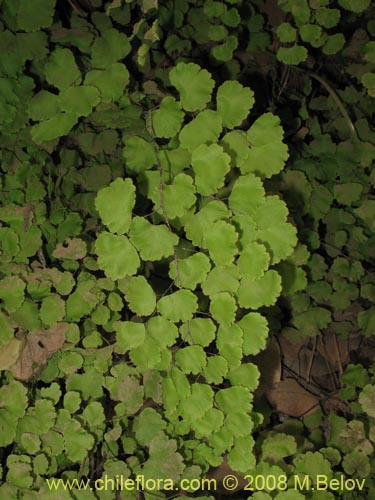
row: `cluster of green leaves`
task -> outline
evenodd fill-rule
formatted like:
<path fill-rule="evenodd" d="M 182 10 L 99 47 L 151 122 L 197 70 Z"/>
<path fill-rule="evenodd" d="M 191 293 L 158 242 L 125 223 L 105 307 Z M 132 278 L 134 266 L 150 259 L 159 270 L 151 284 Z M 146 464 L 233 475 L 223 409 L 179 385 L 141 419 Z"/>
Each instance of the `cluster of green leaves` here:
<path fill-rule="evenodd" d="M 299 257 L 308 273 L 308 285 L 304 291 L 294 294 L 291 300 L 293 335 L 298 329 L 298 336 L 317 335 L 323 328 L 345 339 L 359 324 L 362 334 L 367 337 L 372 336 L 374 331 L 374 313 L 373 272 L 371 265 L 374 244 L 373 229 L 374 202 L 371 195 L 373 180 L 372 164 L 375 153 L 375 137 L 367 117 L 374 108 L 373 100 L 364 92 L 348 88 L 338 92 L 342 106 L 349 107 L 356 103 L 354 108 L 355 118 L 351 124 L 357 131 L 358 137 L 354 139 L 346 121 L 332 96 L 307 99 L 300 113 L 301 121 L 309 130 L 310 142 L 304 145 L 302 154 L 294 160 L 292 166 L 278 178 L 278 182 L 299 229 L 299 241 L 305 244 L 305 250 L 300 252 Z M 319 113 L 319 119 L 311 117 L 312 113 Z"/>
<path fill-rule="evenodd" d="M 282 141 L 282 131 L 277 117 L 269 113 L 258 118 L 247 132 L 235 130 L 247 116 L 254 103 L 253 92 L 233 80 L 221 84 L 212 103 L 214 83 L 209 73 L 193 63 L 180 63 L 169 72 L 170 83 L 178 91 L 179 99 L 168 95 L 162 98 L 157 109 L 146 114 L 143 135 L 128 135 L 124 142 L 123 157 L 128 178 L 116 180 L 97 194 L 96 207 L 106 228 L 97 237 L 95 245 L 99 268 L 113 281 L 124 296 L 130 313 L 128 320 L 115 322 L 116 340 L 114 351 L 133 362 L 133 374 L 143 378 L 151 370 L 162 390 L 157 402 L 165 408 L 163 418 L 158 425 L 171 430 L 183 449 L 183 457 L 203 470 L 221 463 L 223 454 L 228 452 L 228 461 L 235 470 L 244 472 L 253 466 L 252 443 L 251 393 L 258 383 L 258 370 L 254 364 L 241 362 L 244 356 L 255 354 L 265 347 L 268 332 L 267 321 L 256 309 L 274 304 L 281 291 L 281 277 L 271 266 L 290 255 L 296 243 L 296 230 L 287 220 L 287 206 L 278 196 L 266 196 L 262 179 L 281 171 L 287 158 L 287 150 Z M 142 217 L 134 212 L 140 195 L 150 202 L 150 215 Z M 160 281 L 161 267 L 167 266 L 168 280 Z M 145 271 L 151 264 L 155 275 L 146 280 Z M 213 384 L 220 386 L 224 379 L 230 382 L 224 389 L 214 390 Z M 229 175 L 231 186 L 225 182 Z"/>
<path fill-rule="evenodd" d="M 289 65 L 297 65 L 307 60 L 309 55 L 308 48 L 318 49 L 323 57 L 333 56 L 337 54 L 348 58 L 348 63 L 345 69 L 349 76 L 358 80 L 367 90 L 370 96 L 375 97 L 375 52 L 373 11 L 370 7 L 370 0 L 361 0 L 357 1 L 339 0 L 337 5 L 333 6 L 329 0 L 278 0 L 279 7 L 286 13 L 291 14 L 292 20 L 283 22 L 277 26 L 276 33 L 279 40 L 283 45 L 277 51 L 278 60 Z M 365 16 L 365 21 L 360 29 L 352 33 L 346 27 L 360 15 Z"/>
<path fill-rule="evenodd" d="M 266 19 L 258 10 L 257 2 L 251 3 L 240 0 L 198 0 L 182 0 L 174 1 L 168 0 L 161 2 L 147 0 L 139 2 L 144 15 L 139 22 L 135 24 L 132 35 L 140 44 L 137 50 L 136 61 L 140 70 L 153 79 L 155 75 L 166 83 L 168 79 L 164 67 L 181 58 L 208 57 L 213 61 L 215 66 L 222 66 L 226 71 L 226 75 L 237 75 L 240 69 L 239 64 L 234 57 L 237 51 L 244 49 L 250 53 L 265 49 L 272 39 L 265 29 Z M 108 13 L 116 23 L 124 24 L 128 23 L 129 2 L 121 1 L 115 1 L 106 8 Z"/>

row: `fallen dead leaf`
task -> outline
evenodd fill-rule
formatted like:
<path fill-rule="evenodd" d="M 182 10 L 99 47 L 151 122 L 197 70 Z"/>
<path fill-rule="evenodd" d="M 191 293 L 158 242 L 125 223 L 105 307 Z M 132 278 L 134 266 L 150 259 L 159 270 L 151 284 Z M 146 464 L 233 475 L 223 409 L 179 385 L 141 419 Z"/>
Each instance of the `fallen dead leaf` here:
<path fill-rule="evenodd" d="M 227 457 L 225 455 L 223 462 L 217 467 L 213 468 L 208 472 L 206 477 L 209 479 L 215 479 L 217 487 L 216 492 L 223 495 L 230 495 L 238 491 L 243 490 L 248 483 L 244 476 L 241 475 L 234 471 L 229 465 L 227 461 Z M 234 490 L 230 490 L 226 489 L 223 485 L 223 480 L 227 475 L 235 476 L 238 481 L 238 485 Z"/>
<path fill-rule="evenodd" d="M 280 346 L 275 336 L 273 336 L 265 350 L 255 356 L 250 358 L 251 361 L 257 365 L 260 373 L 260 378 L 259 385 L 254 394 L 255 400 L 258 400 L 265 395 L 267 391 L 274 387 L 280 382 L 282 370 Z"/>
<path fill-rule="evenodd" d="M 65 341 L 65 333 L 69 325 L 68 323 L 58 323 L 49 329 L 29 333 L 24 340 L 24 346 L 19 355 L 17 360 L 9 369 L 15 378 L 24 381 L 29 380 L 45 366 L 48 360 L 54 352 L 58 351 L 63 345 Z"/>
<path fill-rule="evenodd" d="M 276 411 L 294 417 L 301 417 L 312 413 L 319 408 L 320 400 L 302 387 L 295 379 L 289 378 L 281 381 L 273 388 L 267 392 L 266 396 L 271 406 L 275 408 Z"/>

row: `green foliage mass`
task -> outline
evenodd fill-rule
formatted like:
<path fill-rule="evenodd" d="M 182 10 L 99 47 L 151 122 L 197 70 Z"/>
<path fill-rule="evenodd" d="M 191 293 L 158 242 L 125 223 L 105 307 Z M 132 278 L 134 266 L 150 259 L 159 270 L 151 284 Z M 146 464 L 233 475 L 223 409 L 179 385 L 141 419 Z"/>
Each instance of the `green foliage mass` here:
<path fill-rule="evenodd" d="M 100 1 L 2 0 L 0 34 L 0 134 L 1 154 L 0 261 L 0 441 L 2 448 L 0 497 L 8 498 L 58 497 L 46 489 L 46 478 L 66 479 L 132 477 L 180 479 L 202 477 L 225 460 L 236 473 L 283 476 L 312 474 L 368 476 L 368 499 L 373 493 L 375 367 L 350 364 L 341 368 L 341 397 L 349 402 L 345 418 L 332 411 L 323 418 L 284 421 L 270 430 L 269 411 L 258 405 L 256 390 L 263 377 L 255 359 L 277 332 L 297 339 L 332 334 L 347 339 L 354 327 L 370 341 L 375 329 L 374 254 L 374 132 L 369 118 L 374 112 L 374 33 L 370 2 L 280 1 L 276 17 L 258 1 L 120 0 Z M 329 63 L 339 52 L 349 59 L 339 90 L 311 70 L 308 57 L 315 53 Z M 304 493 L 290 491 L 258 491 L 251 498 L 305 498 Z M 258 56 L 261 62 L 266 105 L 253 71 Z M 86 491 L 81 498 L 115 498 L 116 491 Z M 289 101 L 282 95 L 289 78 L 299 81 Z M 366 20 L 366 29 L 350 31 L 358 16 Z M 136 500 L 136 491 L 127 491 L 122 498 Z M 278 87 L 274 77 L 279 70 L 284 76 Z M 75 498 L 76 493 L 65 491 L 60 498 Z M 199 490 L 195 498 L 214 498 Z M 294 105 L 291 117 L 284 108 Z M 306 498 L 318 497 L 312 490 Z"/>

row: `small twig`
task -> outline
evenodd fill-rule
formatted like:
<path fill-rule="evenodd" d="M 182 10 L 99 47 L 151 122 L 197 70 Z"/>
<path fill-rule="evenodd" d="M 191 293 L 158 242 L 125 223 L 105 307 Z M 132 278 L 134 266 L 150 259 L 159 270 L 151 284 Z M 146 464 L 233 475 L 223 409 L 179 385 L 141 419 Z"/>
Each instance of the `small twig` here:
<path fill-rule="evenodd" d="M 334 340 L 335 352 L 338 363 L 338 367 L 339 375 L 341 376 L 343 373 L 343 368 L 341 360 L 340 352 L 338 347 L 337 338 L 335 334 L 334 336 Z"/>
<path fill-rule="evenodd" d="M 82 16 L 86 15 L 85 14 L 72 0 L 68 0 L 68 2 L 71 6 L 73 10 L 77 13 Z"/>
<path fill-rule="evenodd" d="M 343 103 L 338 95 L 328 82 L 314 72 L 309 72 L 308 74 L 317 81 L 326 89 L 333 99 L 347 123 L 350 130 L 352 136 L 356 141 L 360 141 L 357 131 Z"/>
<path fill-rule="evenodd" d="M 173 233 L 170 223 L 164 204 L 164 189 L 163 172 L 163 168 L 160 160 L 158 148 L 156 146 L 155 139 L 155 135 L 153 127 L 152 116 L 152 112 L 150 109 L 149 114 L 149 127 L 153 140 L 152 142 L 156 157 L 158 165 L 159 171 L 159 189 L 160 207 L 162 211 L 164 219 L 170 233 Z M 182 286 L 182 283 L 179 272 L 179 266 L 176 248 L 173 248 L 174 254 L 174 258 L 176 270 L 176 277 L 175 282 L 178 281 L 179 285 Z"/>
<path fill-rule="evenodd" d="M 280 89 L 276 97 L 276 100 L 279 100 L 287 84 L 289 78 L 290 70 L 290 66 L 284 66 L 284 67 Z"/>
<path fill-rule="evenodd" d="M 312 367 L 315 355 L 317 344 L 317 336 L 314 337 L 312 352 L 311 350 L 311 355 L 309 361 L 308 368 L 307 366 L 306 379 L 307 383 L 311 382 L 310 381 Z"/>
<path fill-rule="evenodd" d="M 323 337 L 323 335 L 319 331 L 319 336 L 322 346 L 324 354 L 324 358 L 329 375 L 334 389 L 335 389 L 339 386 L 337 378 L 335 378 L 332 368 L 329 363 L 325 344 Z"/>

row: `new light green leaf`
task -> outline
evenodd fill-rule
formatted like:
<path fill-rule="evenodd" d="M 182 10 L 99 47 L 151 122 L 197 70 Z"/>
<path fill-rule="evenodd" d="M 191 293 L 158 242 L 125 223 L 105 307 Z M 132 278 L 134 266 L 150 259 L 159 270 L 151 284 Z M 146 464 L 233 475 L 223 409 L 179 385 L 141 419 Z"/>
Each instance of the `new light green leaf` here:
<path fill-rule="evenodd" d="M 165 348 L 167 346 L 172 346 L 175 342 L 178 335 L 178 330 L 175 324 L 169 321 L 165 318 L 161 316 L 155 315 L 148 320 L 146 324 L 146 328 L 147 334 L 151 336 L 159 345 L 161 348 Z"/>
<path fill-rule="evenodd" d="M 223 428 L 228 434 L 234 437 L 242 437 L 250 434 L 253 430 L 254 426 L 254 422 L 248 414 L 242 413 L 231 413 L 226 415 L 224 423 Z M 246 385 L 244 384 L 238 384 L 241 385 Z"/>
<path fill-rule="evenodd" d="M 220 115 L 215 111 L 207 109 L 208 110 L 201 111 L 193 120 L 183 127 L 179 135 L 180 145 L 192 153 L 199 145 L 217 141 L 222 129 L 222 121 Z"/>
<path fill-rule="evenodd" d="M 213 402 L 213 390 L 209 385 L 205 384 L 197 383 L 193 383 L 191 387 L 191 393 L 187 397 L 182 399 L 179 408 L 179 413 L 186 419 L 193 421 L 197 419 L 201 418 L 212 408 Z"/>
<path fill-rule="evenodd" d="M 144 342 L 139 346 L 135 348 L 131 349 L 129 355 L 132 362 L 137 368 L 141 373 L 143 373 L 150 369 L 157 368 L 161 360 L 161 351 L 159 346 L 157 342 L 152 338 L 146 337 Z"/>
<path fill-rule="evenodd" d="M 232 385 L 244 386 L 248 388 L 252 393 L 257 387 L 259 382 L 260 374 L 258 367 L 253 363 L 244 363 L 239 366 L 231 368 L 229 374 L 229 379 Z"/>
<path fill-rule="evenodd" d="M 209 258 L 204 254 L 198 251 L 197 253 L 185 259 L 172 260 L 170 267 L 169 276 L 174 280 L 176 285 L 180 288 L 187 288 L 193 290 L 205 279 L 211 267 Z"/>
<path fill-rule="evenodd" d="M 216 393 L 215 397 L 215 401 L 218 406 L 225 414 L 238 413 L 242 412 L 247 413 L 251 410 L 251 402 L 252 396 L 248 389 L 244 387 L 238 386 L 234 386 L 229 388 L 221 389 Z"/>
<path fill-rule="evenodd" d="M 94 107 L 100 102 L 100 94 L 98 89 L 94 86 L 82 85 L 80 86 L 72 86 L 62 90 L 58 97 L 58 105 L 60 110 L 67 113 L 74 113 L 79 116 L 83 116 L 85 117 L 89 115 Z"/>
<path fill-rule="evenodd" d="M 175 323 L 182 321 L 188 321 L 192 319 L 193 315 L 197 310 L 198 306 L 197 298 L 195 294 L 188 290 L 178 290 L 178 291 L 163 297 L 157 302 L 157 308 L 161 315 Z"/>
<path fill-rule="evenodd" d="M 149 457 L 141 468 L 136 473 L 144 475 L 145 479 L 152 479 L 156 481 L 159 479 L 170 479 L 176 483 L 185 467 L 183 458 L 180 454 L 176 452 L 177 446 L 177 442 L 171 439 L 167 439 L 165 435 L 160 433 L 154 437 L 149 446 Z"/>
<path fill-rule="evenodd" d="M 202 290 L 205 295 L 212 296 L 221 292 L 227 292 L 234 293 L 238 290 L 240 274 L 239 268 L 232 264 L 231 265 L 220 267 L 222 266 L 216 266 L 211 270 L 207 276 L 206 280 L 202 284 Z"/>
<path fill-rule="evenodd" d="M 58 322 L 62 320 L 65 314 L 65 303 L 58 294 L 51 294 L 43 299 L 40 309 L 40 317 L 44 324 L 48 326 L 51 326 Z"/>
<path fill-rule="evenodd" d="M 107 277 L 115 280 L 123 278 L 126 276 L 136 274 L 140 263 L 139 257 L 137 252 L 126 236 L 120 235 L 116 235 L 106 232 L 101 232 L 96 240 L 95 247 L 98 258 L 98 265 L 105 273 Z"/>
<path fill-rule="evenodd" d="M 52 25 L 55 8 L 56 0 L 36 0 L 32 2 L 25 0 L 19 0 L 17 3 L 17 24 L 19 29 L 28 32 L 35 32 L 42 28 L 46 28 Z"/>
<path fill-rule="evenodd" d="M 211 50 L 211 54 L 217 61 L 224 62 L 230 62 L 233 58 L 233 54 L 234 50 L 238 47 L 238 38 L 234 35 L 229 35 L 223 43 L 219 45 L 215 45 Z"/>
<path fill-rule="evenodd" d="M 225 175 L 230 171 L 230 157 L 223 151 L 222 147 L 216 144 L 212 144 L 208 146 L 205 144 L 201 144 L 192 152 L 192 165 L 195 176 L 195 184 L 197 188 L 197 192 L 205 196 L 206 196 L 216 193 L 224 184 Z"/>
<path fill-rule="evenodd" d="M 269 267 L 270 257 L 267 251 L 265 246 L 259 243 L 255 242 L 251 242 L 246 246 L 244 251 L 240 255 L 237 261 L 237 266 L 242 277 L 252 280 L 260 278 Z"/>
<path fill-rule="evenodd" d="M 128 71 L 124 64 L 120 63 L 115 63 L 102 70 L 93 70 L 86 73 L 84 81 L 85 85 L 96 87 L 100 91 L 102 102 L 118 101 L 124 93 L 130 79 L 130 76 Z"/>
<path fill-rule="evenodd" d="M 126 163 L 126 169 L 132 172 L 138 173 L 150 169 L 157 163 L 157 159 L 153 145 L 153 144 L 138 136 L 132 136 L 126 139 L 123 155 Z"/>
<path fill-rule="evenodd" d="M 111 232 L 121 234 L 128 232 L 132 218 L 132 212 L 135 202 L 135 187 L 132 180 L 128 178 L 126 179 L 118 178 L 107 187 L 100 190 L 97 195 L 95 201 L 95 206 L 103 222 Z"/>
<path fill-rule="evenodd" d="M 58 47 L 52 51 L 51 55 L 45 66 L 45 75 L 48 83 L 56 87 L 61 90 L 67 88 L 71 85 L 78 85 L 81 81 L 81 73 L 78 68 L 72 51 L 67 48 L 62 48 Z"/>
<path fill-rule="evenodd" d="M 172 184 L 166 185 L 164 184 L 161 197 L 160 189 L 156 189 L 152 194 L 152 200 L 155 204 L 157 210 L 171 219 L 184 216 L 185 212 L 196 202 L 195 190 L 191 176 L 181 173 L 180 172 L 173 180 Z"/>
<path fill-rule="evenodd" d="M 214 83 L 209 72 L 194 63 L 179 63 L 169 72 L 169 78 L 172 85 L 178 90 L 183 108 L 187 111 L 194 111 L 204 109 L 211 98 L 211 94 L 214 87 Z"/>
<path fill-rule="evenodd" d="M 92 279 L 89 281 L 83 281 L 78 284 L 73 292 L 69 294 L 69 295 L 66 301 L 66 308 L 67 318 L 72 321 L 77 322 L 84 316 L 90 314 L 93 310 L 97 304 L 99 300 L 97 296 L 93 291 L 95 283 Z"/>
<path fill-rule="evenodd" d="M 284 167 L 285 163 L 288 158 L 288 146 L 282 142 L 283 135 L 283 131 L 281 126 L 279 117 L 270 113 L 265 113 L 256 120 L 247 132 L 247 138 L 250 144 L 250 148 L 246 165 L 241 165 L 241 170 L 243 174 L 251 172 L 255 172 L 263 177 L 269 177 L 280 172 Z"/>
<path fill-rule="evenodd" d="M 205 245 L 205 235 L 207 230 L 213 222 L 230 216 L 230 212 L 227 207 L 222 201 L 214 200 L 215 201 L 210 201 L 198 212 L 190 216 L 185 224 L 185 231 L 187 236 L 195 246 L 202 247 Z"/>
<path fill-rule="evenodd" d="M 302 40 L 309 43 L 314 47 L 319 47 L 325 43 L 326 36 L 323 35 L 323 31 L 321 27 L 317 25 L 313 24 L 308 24 L 300 27 L 300 35 Z"/>
<path fill-rule="evenodd" d="M 243 332 L 238 324 L 221 324 L 219 328 L 217 333 L 216 344 L 220 355 L 224 357 L 227 361 L 229 366 L 233 367 L 240 365 L 243 354 L 242 350 L 243 342 Z"/>
<path fill-rule="evenodd" d="M 215 337 L 216 327 L 212 320 L 208 318 L 193 318 L 192 320 L 185 323 L 181 326 L 180 331 L 182 339 L 190 344 L 198 344 L 203 347 L 207 347 L 211 343 Z"/>
<path fill-rule="evenodd" d="M 153 408 L 146 408 L 139 414 L 141 415 L 136 416 L 133 422 L 133 430 L 135 434 L 137 440 L 141 445 L 146 446 L 149 444 L 153 437 L 165 429 L 167 425 L 166 421 L 162 419 L 161 415 Z"/>
<path fill-rule="evenodd" d="M 175 357 L 177 366 L 186 374 L 198 374 L 202 371 L 206 364 L 206 356 L 205 352 L 202 347 L 197 345 L 193 345 L 178 350 Z"/>
<path fill-rule="evenodd" d="M 139 316 L 148 316 L 154 311 L 156 304 L 156 298 L 155 293 L 150 285 L 144 276 L 135 276 L 137 277 L 132 277 L 127 280 L 125 296 L 128 303 L 128 308 Z"/>
<path fill-rule="evenodd" d="M 137 249 L 142 259 L 146 261 L 156 261 L 173 254 L 174 248 L 178 243 L 178 236 L 175 234 L 170 232 L 166 225 L 156 225 L 152 224 L 142 217 L 134 217 L 131 222 L 129 233 L 130 240 Z"/>
<path fill-rule="evenodd" d="M 274 304 L 281 292 L 281 276 L 274 270 L 268 270 L 259 278 L 254 280 L 246 278 L 242 278 L 237 294 L 238 302 L 241 307 L 253 309 L 257 309 L 263 306 L 269 306 Z"/>
<path fill-rule="evenodd" d="M 249 152 L 249 145 L 245 131 L 239 130 L 233 130 L 224 135 L 224 137 L 220 140 L 220 144 L 222 145 L 225 152 L 230 155 L 232 164 L 232 166 L 238 166 L 240 169 L 243 162 L 246 162 Z"/>
<path fill-rule="evenodd" d="M 31 127 L 31 135 L 32 139 L 36 144 L 40 144 L 44 142 L 49 141 L 68 135 L 71 130 L 78 120 L 78 116 L 74 113 L 62 113 L 58 112 L 51 118 L 45 121 L 43 121 Z"/>
<path fill-rule="evenodd" d="M 146 332 L 145 327 L 143 323 L 137 323 L 130 321 L 125 321 L 121 322 L 119 321 L 115 323 L 116 339 L 116 344 L 115 349 L 119 354 L 123 354 L 130 349 L 137 347 L 143 344 L 145 338 Z"/>
<path fill-rule="evenodd" d="M 275 433 L 271 432 L 262 443 L 262 455 L 264 458 L 268 458 L 276 462 L 280 460 L 285 457 L 295 455 L 297 448 L 295 437 L 290 435 L 282 433 Z"/>
<path fill-rule="evenodd" d="M 162 399 L 165 410 L 167 414 L 175 411 L 179 402 L 187 398 L 191 393 L 191 387 L 187 378 L 185 374 L 183 374 L 181 370 L 174 366 L 170 369 L 170 373 L 165 379 L 164 377 L 161 384 L 162 394 Z"/>
<path fill-rule="evenodd" d="M 185 114 L 182 112 L 180 103 L 175 100 L 172 96 L 165 96 L 161 102 L 159 109 L 152 113 L 152 125 L 156 137 L 165 138 L 170 138 L 176 135 L 179 131 Z"/>
<path fill-rule="evenodd" d="M 93 436 L 84 430 L 84 429 L 78 421 L 73 419 L 64 427 L 63 432 L 65 444 L 65 451 L 67 456 L 71 461 L 76 462 L 81 462 L 87 455 L 88 451 L 93 447 L 95 442 Z"/>
<path fill-rule="evenodd" d="M 237 81 L 230 81 L 228 80 L 219 87 L 216 98 L 217 110 L 222 119 L 223 126 L 229 128 L 233 128 L 241 125 L 242 122 L 248 115 L 255 102 L 254 93 L 250 88 L 244 87 Z"/>
<path fill-rule="evenodd" d="M 25 290 L 26 286 L 25 282 L 18 277 L 9 274 L 4 277 L 0 280 L 0 298 L 3 302 L 3 307 L 10 313 L 15 311 L 21 306 L 24 301 L 25 297 Z"/>
<path fill-rule="evenodd" d="M 268 335 L 268 322 L 260 313 L 247 313 L 237 324 L 243 332 L 243 352 L 246 356 L 256 354 L 265 348 Z"/>
<path fill-rule="evenodd" d="M 254 468 L 256 464 L 256 457 L 252 451 L 254 444 L 254 438 L 250 435 L 234 439 L 234 447 L 229 451 L 228 456 L 228 463 L 231 468 L 236 471 L 240 473 L 245 473 L 250 470 Z"/>
<path fill-rule="evenodd" d="M 224 356 L 217 355 L 207 357 L 207 364 L 203 371 L 203 375 L 208 383 L 218 385 L 222 383 L 224 377 L 226 377 L 228 370 L 228 363 Z"/>
<path fill-rule="evenodd" d="M 95 68 L 107 68 L 121 59 L 125 58 L 131 52 L 131 46 L 128 38 L 125 34 L 120 32 L 113 28 L 111 28 L 102 32 L 102 36 L 95 39 L 93 44 L 91 53 L 92 61 L 92 66 Z"/>
<path fill-rule="evenodd" d="M 300 45 L 295 45 L 291 47 L 279 47 L 277 54 L 277 59 L 281 62 L 285 64 L 292 65 L 297 65 L 306 60 L 308 55 L 307 49 Z"/>
<path fill-rule="evenodd" d="M 277 28 L 276 32 L 281 42 L 294 42 L 296 39 L 296 29 L 289 24 L 291 23 L 287 23 L 285 22 L 280 24 Z"/>
<path fill-rule="evenodd" d="M 291 224 L 286 222 L 284 223 L 280 223 L 257 231 L 257 237 L 266 247 L 269 251 L 271 256 L 271 263 L 275 264 L 286 258 L 292 254 L 293 250 L 297 243 L 297 233 L 296 228 Z"/>
<path fill-rule="evenodd" d="M 220 410 L 211 407 L 200 419 L 196 416 L 192 420 L 192 428 L 194 431 L 195 436 L 199 439 L 203 439 L 221 428 L 224 420 L 224 415 Z"/>
<path fill-rule="evenodd" d="M 210 312 L 215 321 L 216 321 L 220 324 L 224 323 L 227 324 L 232 324 L 235 320 L 237 308 L 236 302 L 234 298 L 230 293 L 226 292 L 222 292 L 211 296 Z"/>
<path fill-rule="evenodd" d="M 208 227 L 205 236 L 205 246 L 209 251 L 211 258 L 217 266 L 222 266 L 230 265 L 238 251 L 236 244 L 238 237 L 238 235 L 233 225 L 224 221 L 216 221 Z"/>
<path fill-rule="evenodd" d="M 232 191 L 229 197 L 229 205 L 235 215 L 254 215 L 256 208 L 263 204 L 265 199 L 265 191 L 262 182 L 258 177 L 251 173 L 238 177 L 233 186 Z"/>
<path fill-rule="evenodd" d="M 254 214 L 254 220 L 258 229 L 260 230 L 269 228 L 276 225 L 285 223 L 287 219 L 288 213 L 288 209 L 284 201 L 282 201 L 278 196 L 274 195 L 272 196 L 266 196 L 264 203 L 257 208 Z"/>

